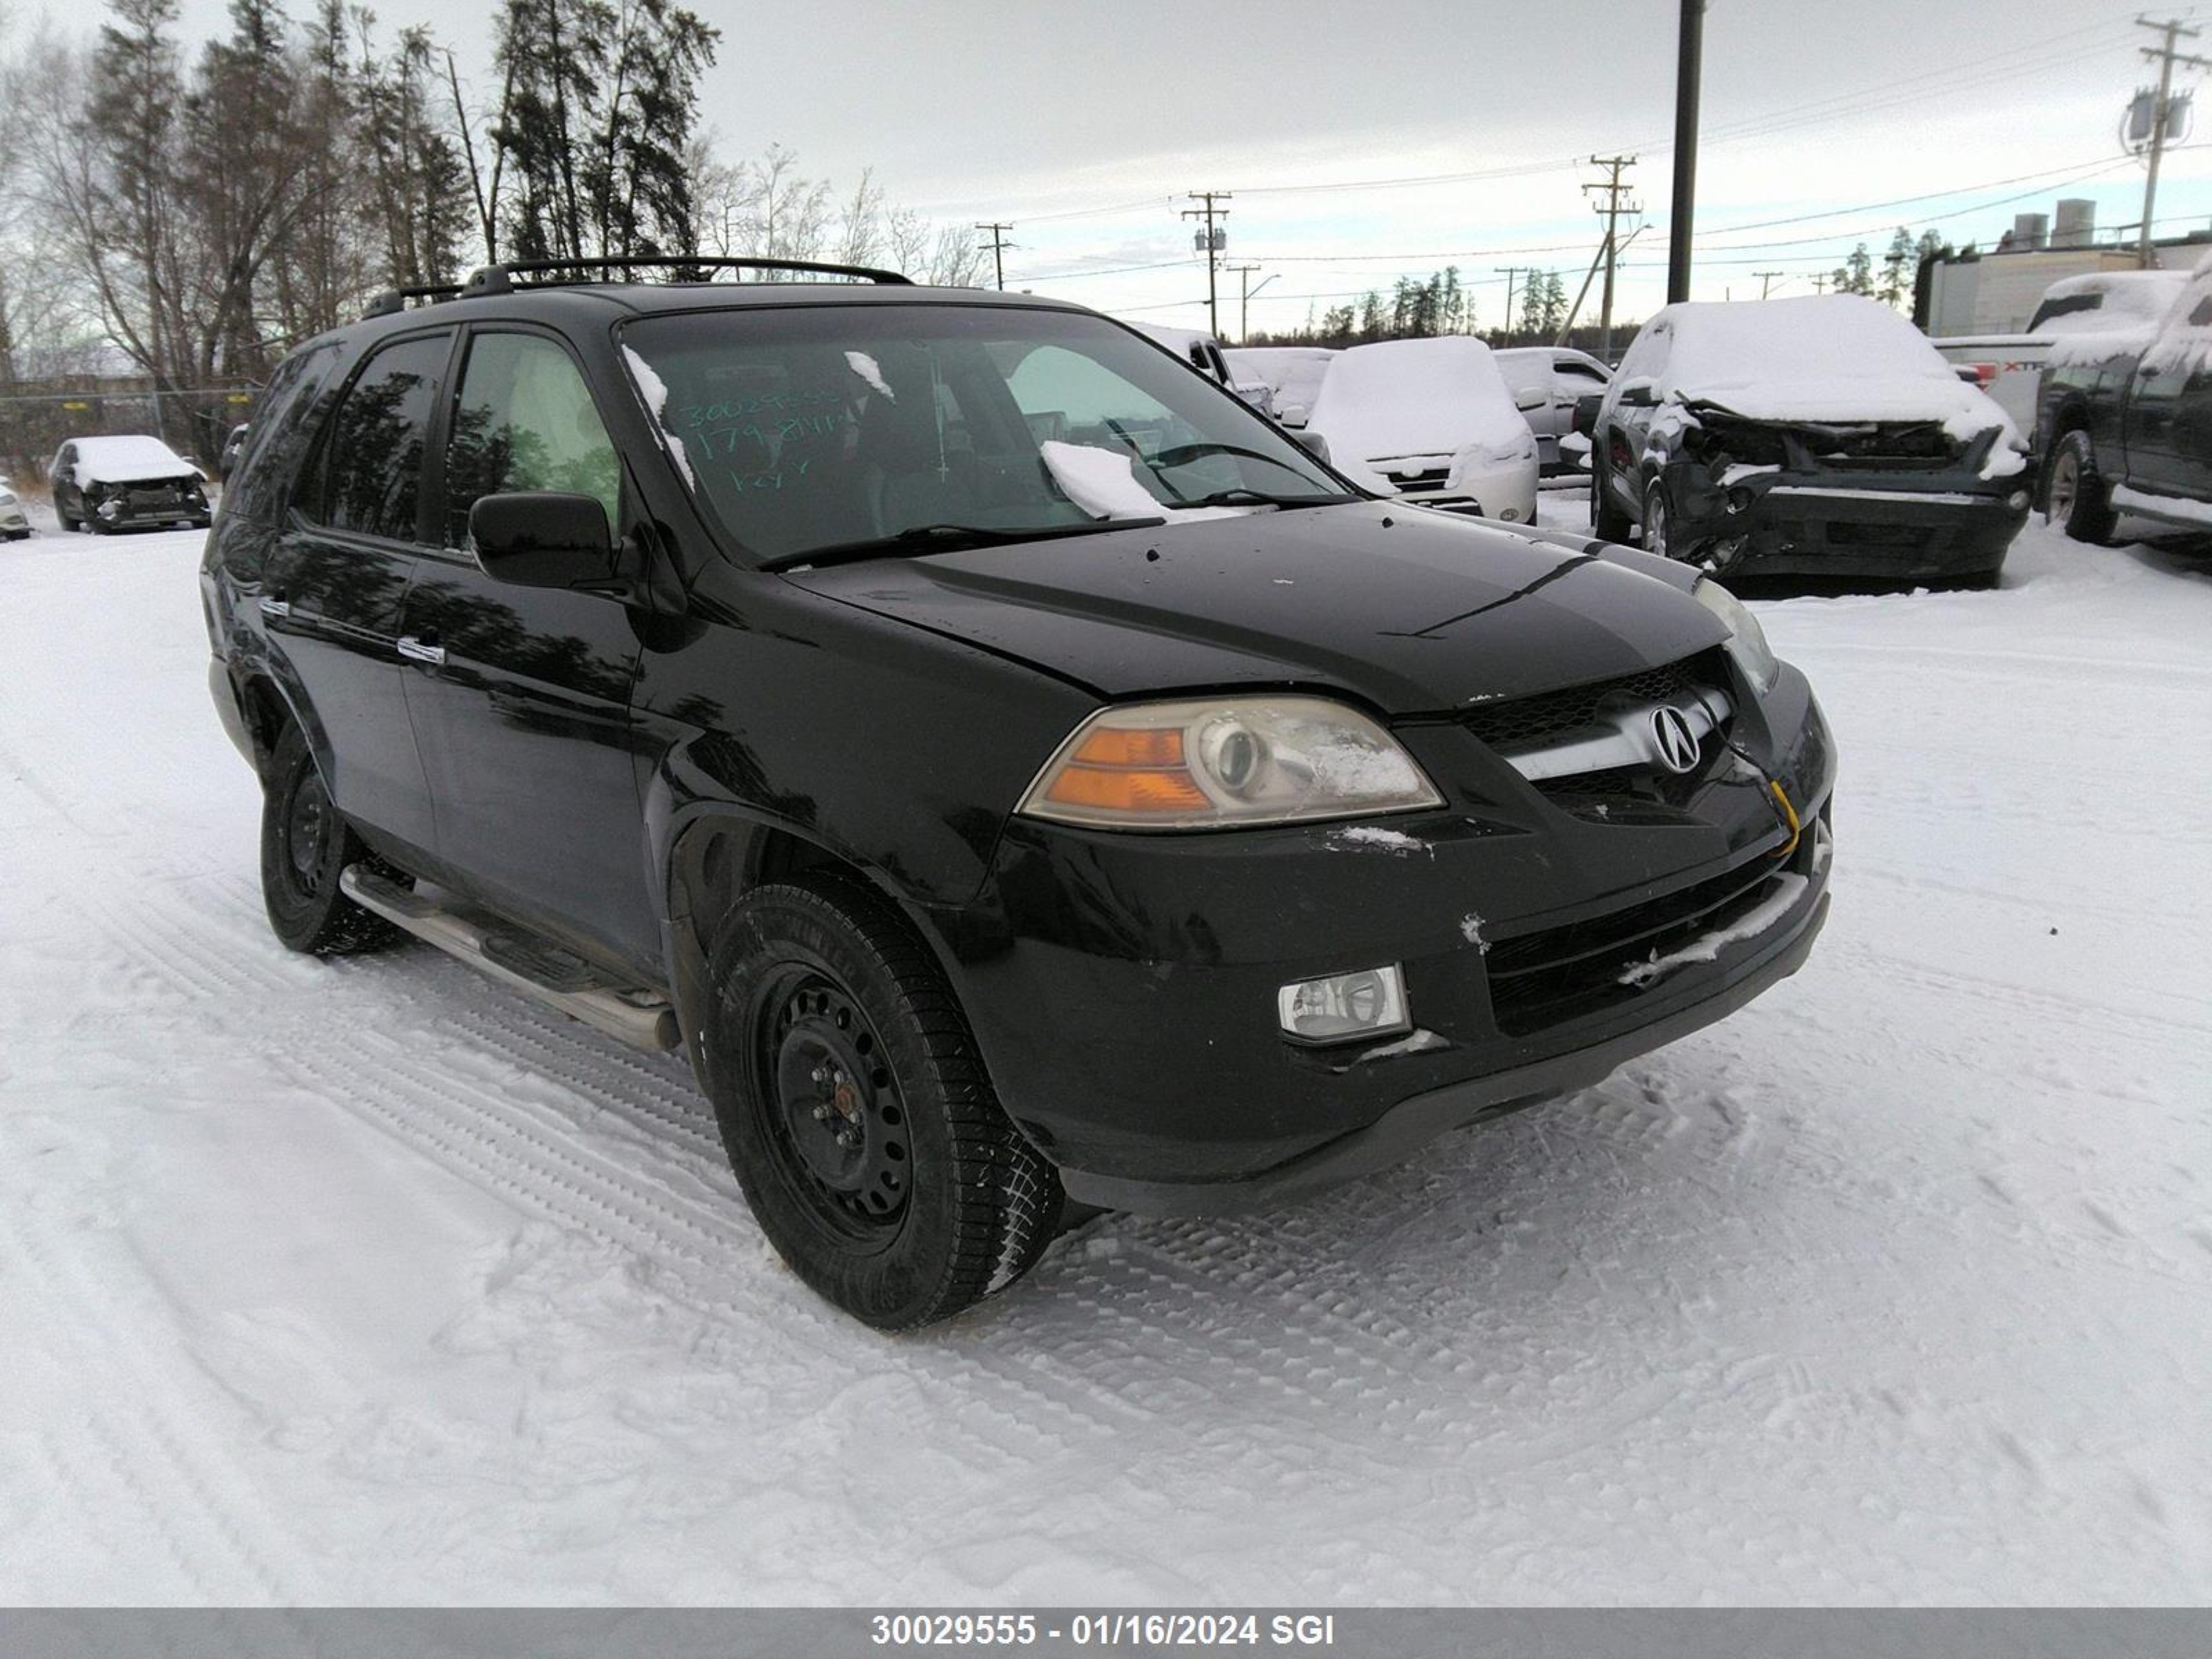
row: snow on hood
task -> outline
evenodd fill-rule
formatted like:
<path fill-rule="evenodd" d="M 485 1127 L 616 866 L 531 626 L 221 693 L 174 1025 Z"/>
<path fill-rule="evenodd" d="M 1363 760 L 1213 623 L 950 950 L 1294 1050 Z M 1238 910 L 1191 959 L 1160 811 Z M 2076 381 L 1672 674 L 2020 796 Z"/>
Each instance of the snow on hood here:
<path fill-rule="evenodd" d="M 154 436 L 95 436 L 75 441 L 77 453 L 73 479 L 80 489 L 88 483 L 119 483 L 198 477 L 198 470 Z"/>
<path fill-rule="evenodd" d="M 1371 462 L 1387 458 L 1458 454 L 1470 449 L 1498 455 L 1534 441 L 1486 344 L 1463 336 L 1376 343 L 1346 349 L 1331 364 L 1308 415 L 1308 428 L 1327 436 L 1334 457 Z"/>
<path fill-rule="evenodd" d="M 1664 307 L 1646 327 L 1670 325 L 1674 337 L 1655 387 L 1662 402 L 1710 402 L 1749 419 L 1828 422 L 1940 421 L 1953 437 L 1968 442 L 1993 427 L 2002 430 L 2004 448 L 2021 448 L 2021 436 L 2001 407 L 1977 387 L 1968 386 L 1911 322 L 1889 307 L 1863 296 L 1832 295 L 1739 303 L 1689 302 Z"/>

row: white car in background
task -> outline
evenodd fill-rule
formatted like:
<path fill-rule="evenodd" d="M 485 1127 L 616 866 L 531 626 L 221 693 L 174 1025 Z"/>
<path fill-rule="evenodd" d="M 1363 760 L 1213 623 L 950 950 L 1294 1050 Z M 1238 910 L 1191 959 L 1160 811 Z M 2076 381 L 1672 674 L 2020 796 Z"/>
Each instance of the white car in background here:
<path fill-rule="evenodd" d="M 1209 333 L 1146 323 L 1132 323 L 1132 326 L 1182 357 L 1200 372 L 1220 384 L 1261 412 L 1272 417 L 1275 412 L 1272 388 L 1265 380 L 1237 376 L 1217 337 Z"/>
<path fill-rule="evenodd" d="M 1274 417 L 1286 428 L 1303 428 L 1330 365 L 1340 354 L 1336 349 L 1316 347 L 1229 348 L 1223 352 L 1231 374 L 1241 382 L 1257 382 L 1271 388 Z"/>
<path fill-rule="evenodd" d="M 2083 362 L 2143 350 L 2191 277 L 2185 269 L 2089 272 L 2061 279 L 2047 289 L 2024 334 L 1946 337 L 1930 341 L 1945 360 L 1972 374 L 1973 383 L 1990 396 L 2023 433 L 2034 429 L 2039 385 L 2043 369 L 2055 358 Z"/>
<path fill-rule="evenodd" d="M 21 540 L 30 537 L 31 528 L 26 513 L 9 479 L 0 476 L 0 539 Z"/>
<path fill-rule="evenodd" d="M 1540 471 L 1547 476 L 1579 471 L 1578 455 L 1586 453 L 1586 445 L 1562 442 L 1572 438 L 1573 416 L 1577 402 L 1584 395 L 1602 394 L 1611 382 L 1611 371 L 1597 357 L 1565 347 L 1507 348 L 1492 353 L 1537 441 Z"/>
<path fill-rule="evenodd" d="M 1325 438 L 1334 463 L 1355 462 L 1381 474 L 1407 502 L 1522 525 L 1535 522 L 1539 466 L 1537 441 L 1485 343 L 1469 337 L 1453 336 L 1375 343 L 1346 349 L 1331 364 L 1308 417 L 1307 430 Z"/>

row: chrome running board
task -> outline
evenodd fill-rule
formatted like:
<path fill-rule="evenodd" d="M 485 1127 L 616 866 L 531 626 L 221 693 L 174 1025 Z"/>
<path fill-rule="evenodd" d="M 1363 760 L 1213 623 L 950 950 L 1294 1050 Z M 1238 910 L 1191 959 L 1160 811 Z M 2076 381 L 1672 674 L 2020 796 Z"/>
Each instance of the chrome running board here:
<path fill-rule="evenodd" d="M 590 1026 L 641 1048 L 664 1052 L 678 1048 L 681 1037 L 674 1012 L 665 1000 L 650 991 L 611 984 L 569 953 L 513 929 L 495 925 L 405 888 L 363 866 L 354 864 L 342 872 L 340 888 L 353 902 L 514 990 L 524 993 Z"/>

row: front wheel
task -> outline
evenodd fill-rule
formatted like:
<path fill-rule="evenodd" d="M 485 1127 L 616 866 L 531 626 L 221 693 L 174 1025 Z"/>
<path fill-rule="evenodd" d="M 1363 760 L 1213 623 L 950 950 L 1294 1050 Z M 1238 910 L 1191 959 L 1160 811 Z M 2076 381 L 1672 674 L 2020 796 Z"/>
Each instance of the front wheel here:
<path fill-rule="evenodd" d="M 1613 501 L 1608 485 L 1604 461 L 1594 452 L 1591 460 L 1591 513 L 1593 533 L 1601 539 L 1625 544 L 1632 533 L 1634 525 Z"/>
<path fill-rule="evenodd" d="M 1647 488 L 1644 502 L 1643 544 L 1644 550 L 1662 557 L 1678 558 L 1684 556 L 1675 544 L 1663 487 L 1660 480 L 1655 478 Z"/>
<path fill-rule="evenodd" d="M 266 764 L 260 847 L 261 878 L 268 921 L 280 941 L 291 950 L 320 956 L 350 953 L 384 945 L 398 935 L 393 924 L 354 903 L 341 890 L 339 878 L 347 865 L 372 860 L 367 848 L 334 807 L 301 727 L 289 724 Z"/>
<path fill-rule="evenodd" d="M 2087 431 L 2078 429 L 2067 433 L 2053 451 L 2046 477 L 2044 495 L 2046 522 L 2059 527 L 2072 539 L 2094 544 L 2106 543 L 2116 527 L 2117 517 L 2110 505 L 2110 489 L 2098 471 L 2093 441 Z"/>
<path fill-rule="evenodd" d="M 705 1034 L 706 1073 L 727 1152 L 754 1215 L 784 1261 L 815 1291 L 867 1324 L 890 1331 L 950 1317 L 1012 1284 L 1036 1263 L 1059 1219 L 1063 1198 L 1056 1174 L 1001 1111 L 967 1021 L 935 960 L 893 907 L 857 881 L 811 878 L 762 886 L 744 896 L 719 930 L 711 961 L 714 997 Z"/>

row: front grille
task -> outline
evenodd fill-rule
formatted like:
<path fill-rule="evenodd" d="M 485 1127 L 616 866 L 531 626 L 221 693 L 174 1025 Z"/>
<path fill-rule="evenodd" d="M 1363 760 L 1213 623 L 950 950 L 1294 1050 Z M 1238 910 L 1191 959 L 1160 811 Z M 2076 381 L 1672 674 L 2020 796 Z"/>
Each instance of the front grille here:
<path fill-rule="evenodd" d="M 1600 726 L 1602 713 L 1612 707 L 1659 703 L 1695 688 L 1717 688 L 1727 681 L 1717 653 L 1710 652 L 1635 674 L 1528 696 L 1476 706 L 1466 713 L 1463 724 L 1486 744 L 1508 753 L 1545 746 L 1551 743 Z"/>
<path fill-rule="evenodd" d="M 1428 489 L 1443 487 L 1449 482 L 1449 470 L 1447 466 L 1412 471 L 1389 471 L 1386 474 L 1393 483 L 1402 488 Z"/>
<path fill-rule="evenodd" d="M 1770 896 L 1774 879 L 1781 873 L 1807 874 L 1816 833 L 1809 823 L 1799 847 L 1786 865 L 1764 856 L 1686 889 L 1596 918 L 1503 941 L 1492 946 L 1486 959 L 1494 1018 L 1501 1032 L 1518 1037 L 1628 1001 L 1643 994 L 1639 988 L 1620 983 L 1620 975 L 1633 965 L 1680 947 L 1704 933 L 1726 927 Z"/>

